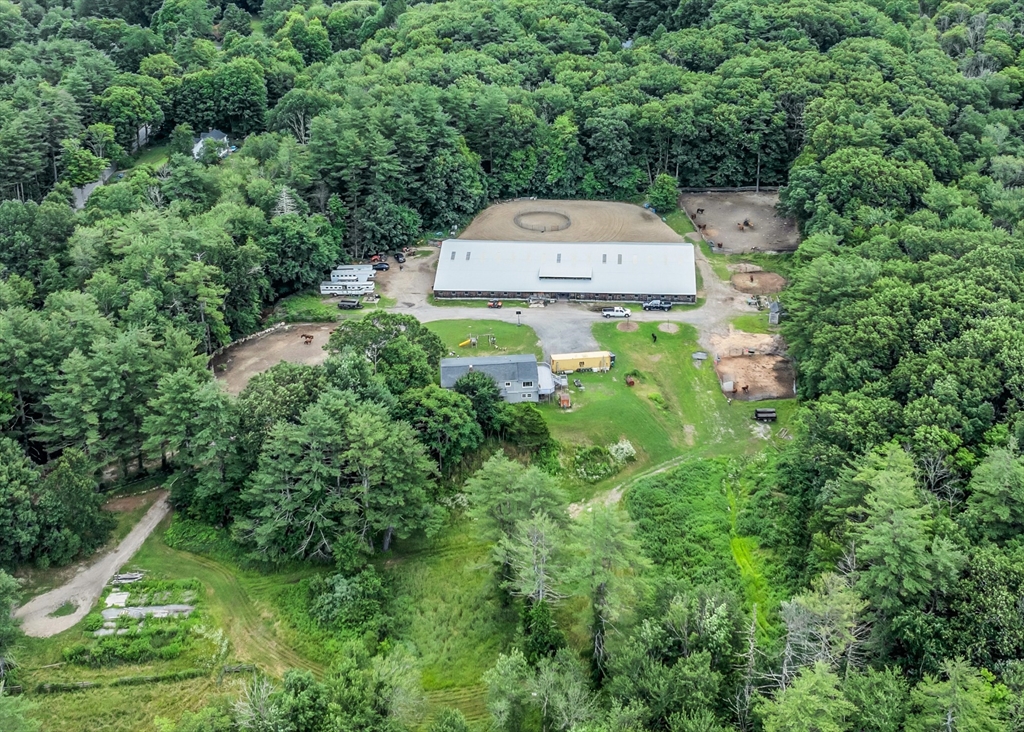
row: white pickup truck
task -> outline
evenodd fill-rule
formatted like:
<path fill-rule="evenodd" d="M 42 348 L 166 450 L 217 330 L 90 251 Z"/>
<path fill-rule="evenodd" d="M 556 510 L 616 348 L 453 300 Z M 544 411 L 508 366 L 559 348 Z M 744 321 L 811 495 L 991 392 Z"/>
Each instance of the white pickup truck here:
<path fill-rule="evenodd" d="M 605 318 L 629 318 L 631 313 L 629 309 L 618 307 L 604 308 L 602 310 L 602 316 Z"/>

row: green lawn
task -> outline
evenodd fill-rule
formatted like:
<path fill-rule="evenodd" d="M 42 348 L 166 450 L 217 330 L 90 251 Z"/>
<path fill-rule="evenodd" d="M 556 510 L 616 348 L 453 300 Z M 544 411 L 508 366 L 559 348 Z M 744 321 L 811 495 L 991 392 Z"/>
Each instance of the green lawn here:
<path fill-rule="evenodd" d="M 298 293 L 286 297 L 279 301 L 277 306 L 283 314 L 283 319 L 288 322 L 335 322 L 342 311 L 338 309 L 337 304 L 316 293 Z"/>
<path fill-rule="evenodd" d="M 777 332 L 777 327 L 769 325 L 768 321 L 769 311 L 766 309 L 757 313 L 753 313 L 740 315 L 732 319 L 731 324 L 738 330 L 749 333 L 766 334 Z"/>
<path fill-rule="evenodd" d="M 536 335 L 532 328 L 498 321 L 476 320 L 446 320 L 427 323 L 424 325 L 440 337 L 449 351 L 459 356 L 535 353 L 539 359 L 543 357 L 542 350 Z M 479 340 L 476 349 L 469 346 L 462 347 L 458 345 L 471 337 L 475 337 Z M 488 339 L 489 334 L 495 337 L 495 345 L 491 346 Z"/>
<path fill-rule="evenodd" d="M 754 429 L 752 405 L 739 401 L 727 402 L 710 361 L 695 362 L 691 355 L 699 349 L 694 328 L 681 324 L 679 333 L 669 334 L 657 330 L 658 323 L 644 323 L 634 332 L 620 331 L 614 323 L 596 323 L 593 331 L 601 347 L 617 354 L 616 366 L 609 372 L 576 374 L 570 378 L 579 378 L 585 387 L 584 392 L 571 387 L 572 409 L 566 411 L 553 404 L 543 405 L 543 412 L 555 438 L 564 443 L 608 445 L 625 436 L 638 451 L 637 460 L 624 471 L 592 488 L 596 493 L 672 459 L 691 456 L 737 456 L 751 454 L 765 448 L 767 440 Z M 779 412 L 779 420 L 768 427 L 772 436 L 790 423 L 797 400 L 775 400 L 770 403 Z M 638 384 L 632 388 L 625 385 L 625 375 L 634 370 L 641 372 Z M 659 336 L 655 345 L 651 337 L 654 332 Z"/>
<path fill-rule="evenodd" d="M 686 213 L 681 210 L 677 210 L 665 216 L 665 221 L 677 234 L 684 235 L 695 231 L 695 229 Z"/>
<path fill-rule="evenodd" d="M 146 165 L 150 165 L 154 167 L 160 167 L 169 160 L 169 144 L 163 144 L 145 148 L 143 152 L 135 159 L 134 166 Z"/>

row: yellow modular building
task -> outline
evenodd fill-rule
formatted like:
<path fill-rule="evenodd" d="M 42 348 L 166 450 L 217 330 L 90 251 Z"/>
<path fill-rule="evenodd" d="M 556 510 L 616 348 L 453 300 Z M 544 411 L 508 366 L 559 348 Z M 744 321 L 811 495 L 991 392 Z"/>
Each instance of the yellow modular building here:
<path fill-rule="evenodd" d="M 615 364 L 615 354 L 607 351 L 598 351 L 594 352 L 588 352 L 564 354 L 551 354 L 551 370 L 555 373 L 571 373 L 579 371 L 607 371 Z"/>

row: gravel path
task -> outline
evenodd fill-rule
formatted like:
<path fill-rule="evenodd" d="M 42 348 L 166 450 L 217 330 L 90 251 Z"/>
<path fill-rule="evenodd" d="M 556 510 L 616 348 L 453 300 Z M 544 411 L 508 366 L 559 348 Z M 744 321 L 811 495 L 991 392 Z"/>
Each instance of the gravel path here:
<path fill-rule="evenodd" d="M 113 551 L 100 557 L 90 565 L 85 566 L 67 583 L 33 599 L 16 610 L 15 617 L 22 621 L 22 629 L 28 636 L 44 638 L 52 636 L 70 628 L 82 620 L 99 598 L 108 581 L 133 555 L 170 510 L 166 492 L 154 504 L 138 523 Z M 73 614 L 60 617 L 48 617 L 67 602 L 75 603 L 77 609 Z"/>

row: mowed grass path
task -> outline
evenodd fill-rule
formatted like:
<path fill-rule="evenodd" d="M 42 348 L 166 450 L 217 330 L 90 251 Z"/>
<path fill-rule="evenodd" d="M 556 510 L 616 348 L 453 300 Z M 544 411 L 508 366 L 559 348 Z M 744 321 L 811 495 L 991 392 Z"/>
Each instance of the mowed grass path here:
<path fill-rule="evenodd" d="M 533 353 L 540 359 L 544 356 L 537 336 L 532 328 L 499 321 L 482 320 L 442 320 L 423 324 L 430 330 L 439 336 L 444 343 L 448 351 L 454 352 L 456 357 L 481 355 L 485 356 Z M 462 347 L 458 345 L 471 337 L 475 337 L 479 340 L 476 348 L 469 346 Z M 495 336 L 495 347 L 490 346 L 488 335 Z"/>
<path fill-rule="evenodd" d="M 449 527 L 432 539 L 422 538 L 401 543 L 395 556 L 378 565 L 395 580 L 399 612 L 406 621 L 400 634 L 402 640 L 413 644 L 420 657 L 423 688 L 427 695 L 429 718 L 443 707 L 459 708 L 473 724 L 487 721 L 485 688 L 480 677 L 510 645 L 517 621 L 516 611 L 500 606 L 495 590 L 489 544 L 477 534 L 474 523 L 462 521 Z"/>

